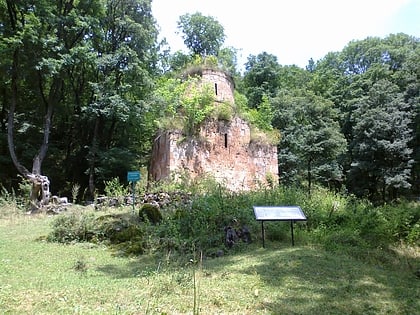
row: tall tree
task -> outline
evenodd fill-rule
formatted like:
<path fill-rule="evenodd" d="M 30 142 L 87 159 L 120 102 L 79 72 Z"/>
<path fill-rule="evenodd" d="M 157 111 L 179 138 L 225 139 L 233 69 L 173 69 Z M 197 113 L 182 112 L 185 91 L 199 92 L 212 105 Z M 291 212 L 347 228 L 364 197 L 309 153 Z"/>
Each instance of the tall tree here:
<path fill-rule="evenodd" d="M 245 71 L 243 80 L 245 93 L 249 101 L 249 106 L 252 108 L 256 108 L 262 101 L 264 94 L 268 97 L 273 97 L 276 93 L 279 87 L 279 74 L 280 66 L 277 61 L 277 57 L 266 52 L 263 52 L 256 56 L 250 55 L 246 64 L 245 65 Z"/>
<path fill-rule="evenodd" d="M 141 113 L 144 109 L 142 100 L 152 87 L 151 77 L 156 60 L 157 55 L 155 50 L 157 33 L 151 13 L 150 1 L 128 0 L 123 1 L 107 0 L 105 16 L 100 23 L 101 28 L 93 40 L 93 47 L 98 54 L 96 61 L 96 73 L 90 84 L 92 88 L 92 98 L 84 109 L 84 119 L 89 122 L 91 133 L 88 158 L 89 190 L 92 197 L 94 194 L 98 176 L 102 181 L 110 175 L 107 168 L 109 160 L 120 161 L 118 166 L 120 177 L 124 171 L 128 161 L 133 162 L 131 152 L 120 145 L 114 144 L 116 136 L 122 132 L 127 140 L 132 136 L 127 131 L 126 124 L 133 121 L 134 117 L 140 119 Z"/>
<path fill-rule="evenodd" d="M 6 36 L 3 40 L 14 44 L 10 47 L 12 56 L 10 70 L 11 75 L 10 86 L 10 102 L 8 124 L 8 145 L 11 159 L 18 170 L 23 176 L 32 181 L 33 185 L 31 196 L 32 210 L 36 210 L 39 206 L 49 202 L 49 178 L 42 175 L 42 164 L 48 151 L 53 114 L 62 98 L 65 61 L 66 53 L 78 43 L 77 39 L 70 38 L 71 28 L 67 28 L 72 20 L 70 14 L 74 7 L 72 2 L 46 3 L 35 5 L 28 1 L 24 1 L 17 3 L 13 1 L 6 1 L 8 14 L 8 18 L 5 23 L 7 29 Z M 25 123 L 35 129 L 39 128 L 42 134 L 39 149 L 33 156 L 32 171 L 28 171 L 26 167 L 20 162 L 16 154 L 14 140 L 14 133 L 15 113 L 18 106 L 27 95 L 22 88 L 24 85 L 33 88 L 33 95 L 35 99 L 29 102 L 35 106 L 33 111 L 44 118 L 37 121 L 37 116 L 31 126 L 28 119 Z M 55 28 L 50 27 L 55 24 Z M 20 97 L 21 93 L 25 97 Z M 43 126 L 39 125 L 40 121 Z"/>
<path fill-rule="evenodd" d="M 414 160 L 412 158 L 412 150 L 409 145 L 413 138 L 413 131 L 411 127 L 413 116 L 413 108 L 404 101 L 403 95 L 397 86 L 385 79 L 377 82 L 369 89 L 369 94 L 359 99 L 355 106 L 353 117 L 354 121 L 353 140 L 350 146 L 352 157 L 352 163 L 349 178 L 353 191 L 377 200 L 379 195 L 383 202 L 388 196 L 392 199 L 396 197 L 399 191 L 410 188 L 411 185 L 409 181 Z"/>
<path fill-rule="evenodd" d="M 383 87 L 394 86 L 389 91 L 396 97 L 395 101 L 404 103 L 410 108 L 415 108 L 419 98 L 419 39 L 405 34 L 392 34 L 385 38 L 370 37 L 360 41 L 352 41 L 340 52 L 327 54 L 324 58 L 317 62 L 312 72 L 310 87 L 315 93 L 333 101 L 334 107 L 340 111 L 340 126 L 349 146 L 343 165 L 346 174 L 349 174 L 348 188 L 350 192 L 378 199 L 379 194 L 383 200 L 384 195 L 390 198 L 397 193 L 404 193 L 409 194 L 409 190 L 400 187 L 395 189 L 387 186 L 385 195 L 378 181 L 371 181 L 372 174 L 356 170 L 359 163 L 358 149 L 354 151 L 354 147 L 362 147 L 364 144 L 357 145 L 357 141 L 362 141 L 363 132 L 359 129 L 361 125 L 359 114 L 364 107 L 367 113 L 367 100 L 372 100 L 372 87 L 380 82 Z M 416 137 L 407 143 L 409 149 L 416 151 L 418 147 Z M 384 136 L 379 128 L 373 128 L 371 132 L 378 132 L 377 136 L 370 132 L 371 137 L 380 138 Z M 416 125 L 413 120 L 407 127 L 406 131 L 416 129 Z M 411 172 L 412 174 L 409 184 L 416 183 L 416 172 Z M 385 108 L 385 105 L 381 105 L 377 108 Z M 372 165 L 371 171 L 377 166 Z M 370 183 L 362 188 L 365 183 Z M 415 153 L 413 157 L 417 159 Z M 365 179 L 362 174 L 366 175 Z"/>
<path fill-rule="evenodd" d="M 8 57 L 1 61 L 2 76 L 14 79 L 3 81 L 7 83 L 3 100 L 10 99 L 9 120 L 9 145 L 12 158 L 18 162 L 18 154 L 26 161 L 29 154 L 35 155 L 32 172 L 27 172 L 22 163 L 16 163 L 19 171 L 29 178 L 39 174 L 48 149 L 55 161 L 47 163 L 49 171 L 55 170 L 56 179 L 70 175 L 87 173 L 92 176 L 92 187 L 98 182 L 97 175 L 107 176 L 121 174 L 138 159 L 139 150 L 147 151 L 148 145 L 139 138 L 151 136 L 140 133 L 144 125 L 140 120 L 147 108 L 144 100 L 153 86 L 151 78 L 156 72 L 157 50 L 156 44 L 157 32 L 151 12 L 151 0 L 146 0 L 46 1 L 34 3 L 30 1 L 7 1 L 8 14 L 0 13 L 7 18 L 0 30 L 3 34 L 0 45 L 9 49 L 0 52 Z M 36 137 L 42 130 L 41 149 L 36 151 Z M 18 131 L 13 136 L 12 130 Z"/>
<path fill-rule="evenodd" d="M 337 114 L 333 107 L 331 102 L 309 92 L 303 92 L 298 91 L 292 92 L 288 91 L 280 94 L 272 100 L 273 106 L 275 111 L 274 126 L 279 129 L 282 136 L 279 146 L 279 159 L 280 179 L 287 183 L 298 183 L 303 181 L 307 182 L 309 193 L 314 181 L 327 185 L 343 182 L 342 170 L 339 165 L 339 156 L 345 152 L 346 141 L 340 131 Z"/>
<path fill-rule="evenodd" d="M 217 56 L 225 40 L 224 27 L 213 17 L 209 16 L 205 16 L 198 12 L 191 14 L 186 14 L 181 16 L 178 21 L 178 28 L 183 34 L 184 43 L 191 52 L 195 55 L 200 55 L 204 57 L 210 55 Z"/>

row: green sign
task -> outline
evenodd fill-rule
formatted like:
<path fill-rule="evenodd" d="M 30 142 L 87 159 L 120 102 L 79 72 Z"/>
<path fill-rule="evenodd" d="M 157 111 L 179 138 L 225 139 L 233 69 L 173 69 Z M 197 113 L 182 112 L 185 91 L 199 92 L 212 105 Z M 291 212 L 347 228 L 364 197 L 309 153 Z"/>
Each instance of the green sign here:
<path fill-rule="evenodd" d="M 140 180 L 141 176 L 140 177 L 140 172 L 138 171 L 128 171 L 127 174 L 127 181 L 132 182 L 136 182 Z"/>

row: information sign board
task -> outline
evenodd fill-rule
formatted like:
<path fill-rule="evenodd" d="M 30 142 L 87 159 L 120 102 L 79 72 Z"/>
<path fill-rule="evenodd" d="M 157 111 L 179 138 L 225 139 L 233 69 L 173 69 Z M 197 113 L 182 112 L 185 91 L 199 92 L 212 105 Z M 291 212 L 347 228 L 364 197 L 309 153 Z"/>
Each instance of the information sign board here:
<path fill-rule="evenodd" d="M 299 206 L 254 206 L 254 213 L 257 221 L 263 221 L 261 220 L 270 221 L 288 221 L 292 220 L 297 221 L 305 221 L 306 217 L 303 212 Z"/>
<path fill-rule="evenodd" d="M 127 174 L 127 181 L 132 182 L 136 182 L 140 180 L 140 172 L 138 171 L 128 171 Z"/>
<path fill-rule="evenodd" d="M 254 213 L 257 221 L 261 221 L 263 247 L 265 247 L 265 238 L 264 221 L 290 221 L 291 228 L 292 246 L 294 246 L 294 238 L 293 225 L 294 221 L 305 221 L 307 220 L 305 215 L 299 206 L 254 206 Z"/>

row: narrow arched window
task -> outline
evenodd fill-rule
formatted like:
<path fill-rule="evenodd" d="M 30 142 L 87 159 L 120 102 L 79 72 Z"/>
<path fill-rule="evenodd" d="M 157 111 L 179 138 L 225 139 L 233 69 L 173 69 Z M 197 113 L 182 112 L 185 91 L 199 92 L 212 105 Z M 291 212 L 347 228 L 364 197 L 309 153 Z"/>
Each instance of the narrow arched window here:
<path fill-rule="evenodd" d="M 226 132 L 224 135 L 224 147 L 227 148 L 228 146 L 228 136 Z"/>

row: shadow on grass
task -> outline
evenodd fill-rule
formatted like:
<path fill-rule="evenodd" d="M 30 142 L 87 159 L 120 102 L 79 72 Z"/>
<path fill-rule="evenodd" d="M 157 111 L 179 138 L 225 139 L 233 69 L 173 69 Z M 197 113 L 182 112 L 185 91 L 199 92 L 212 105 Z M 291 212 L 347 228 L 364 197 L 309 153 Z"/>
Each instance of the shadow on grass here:
<path fill-rule="evenodd" d="M 204 271 L 221 279 L 220 286 L 223 287 L 223 274 L 228 274 L 230 278 L 240 280 L 249 277 L 258 278 L 258 288 L 260 292 L 254 306 L 258 310 L 272 314 L 410 314 L 416 314 L 420 308 L 418 296 L 420 289 L 420 281 L 414 274 L 404 271 L 385 268 L 356 259 L 342 253 L 332 253 L 319 248 L 308 246 L 300 246 L 292 247 L 289 242 L 267 242 L 266 248 L 261 248 L 261 243 L 256 241 L 252 244 L 230 252 L 223 257 L 203 260 Z M 126 260 L 121 264 L 99 266 L 97 270 L 114 278 L 148 277 L 162 273 L 181 270 L 187 266 L 185 256 L 182 264 L 176 257 L 144 255 Z"/>
<path fill-rule="evenodd" d="M 162 268 L 162 260 L 155 256 L 151 255 L 144 255 L 134 258 L 122 258 L 122 261 L 116 264 L 109 264 L 97 267 L 96 270 L 101 273 L 107 274 L 109 276 L 113 278 L 119 279 L 139 277 L 144 277 L 159 272 Z"/>
<path fill-rule="evenodd" d="M 258 274 L 261 281 L 266 288 L 267 296 L 261 303 L 261 308 L 277 314 L 415 314 L 420 308 L 420 303 L 418 297 L 420 290 L 420 281 L 413 275 L 370 265 L 341 254 L 330 253 L 323 250 L 309 247 L 288 247 L 273 249 L 258 249 L 242 258 L 252 260 L 255 264 L 241 268 L 241 263 L 237 263 L 240 272 L 248 275 Z"/>

